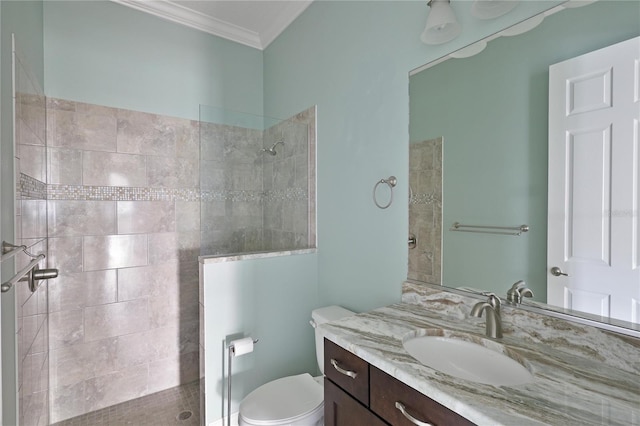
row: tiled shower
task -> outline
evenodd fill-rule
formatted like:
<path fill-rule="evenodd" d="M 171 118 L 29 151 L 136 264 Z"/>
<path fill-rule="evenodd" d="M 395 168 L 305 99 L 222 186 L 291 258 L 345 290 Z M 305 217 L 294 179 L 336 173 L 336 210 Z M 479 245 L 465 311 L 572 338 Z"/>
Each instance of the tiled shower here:
<path fill-rule="evenodd" d="M 442 237 L 443 233 L 442 206 L 443 180 L 442 176 L 443 152 L 443 137 L 415 142 L 409 144 L 409 171 L 410 187 L 409 210 L 409 231 L 416 239 L 416 246 L 408 249 L 408 279 L 440 285 L 442 281 Z"/>
<path fill-rule="evenodd" d="M 45 109 L 45 97 L 27 62 L 23 58 L 18 50 L 14 50 L 14 81 L 15 177 L 15 241 L 7 242 L 26 246 L 28 252 L 35 255 L 43 254 L 47 257 L 38 264 L 40 268 L 51 267 L 47 249 L 46 152 Z M 15 295 L 15 316 L 9 319 L 6 314 L 5 298 L 3 294 L 3 321 L 15 319 L 16 369 L 17 377 L 10 377 L 16 385 L 15 389 L 3 388 L 3 392 L 14 392 L 19 408 L 14 421 L 24 425 L 46 425 L 49 421 L 49 350 L 48 339 L 49 333 L 47 281 L 40 281 L 38 289 L 32 293 L 26 283 L 20 281 L 7 293 L 8 297 Z M 15 258 L 15 271 L 22 270 L 32 259 L 25 253 L 19 253 Z M 8 353 L 3 350 L 3 358 Z M 11 382 L 4 377 L 6 384 Z"/>
<path fill-rule="evenodd" d="M 262 120 L 262 125 L 237 123 L 237 113 L 232 121 L 195 121 L 57 99 L 47 99 L 48 184 L 47 188 L 49 260 L 61 272 L 58 278 L 49 281 L 50 415 L 53 423 L 199 379 L 198 255 L 305 248 L 315 245 L 315 137 L 315 107 L 284 121 Z M 283 139 L 274 157 L 262 150 L 273 144 L 274 137 Z"/>

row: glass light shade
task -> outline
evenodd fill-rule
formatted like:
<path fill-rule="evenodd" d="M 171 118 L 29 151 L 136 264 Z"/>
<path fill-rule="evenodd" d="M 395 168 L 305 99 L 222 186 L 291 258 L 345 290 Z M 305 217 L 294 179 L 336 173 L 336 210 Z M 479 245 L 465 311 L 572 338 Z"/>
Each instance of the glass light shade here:
<path fill-rule="evenodd" d="M 509 12 L 518 4 L 518 0 L 474 0 L 471 9 L 472 15 L 479 19 L 493 19 L 503 15 Z"/>
<path fill-rule="evenodd" d="M 481 52 L 486 48 L 487 42 L 482 40 L 454 52 L 449 55 L 450 57 L 458 59 L 470 57 L 475 55 Z"/>
<path fill-rule="evenodd" d="M 461 33 L 461 27 L 457 20 L 448 0 L 431 0 L 430 5 L 431 9 L 427 18 L 426 26 L 420 38 L 423 43 L 432 45 L 445 43 L 454 39 Z"/>
<path fill-rule="evenodd" d="M 507 37 L 519 35 L 529 31 L 537 27 L 543 22 L 544 18 L 544 14 L 539 14 L 528 19 L 522 22 L 512 26 L 504 30 L 499 34 L 502 36 L 507 36 Z"/>

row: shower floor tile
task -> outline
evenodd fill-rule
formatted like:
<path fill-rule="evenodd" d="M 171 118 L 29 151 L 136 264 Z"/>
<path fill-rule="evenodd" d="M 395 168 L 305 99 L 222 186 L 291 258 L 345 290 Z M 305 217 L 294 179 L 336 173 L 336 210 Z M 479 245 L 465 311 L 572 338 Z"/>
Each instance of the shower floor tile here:
<path fill-rule="evenodd" d="M 200 426 L 200 406 L 199 383 L 196 381 L 191 383 L 149 395 L 56 423 L 53 426 L 112 426 L 129 425 L 142 426 L 147 425 L 162 426 L 166 425 L 185 426 Z M 179 418 L 189 416 L 183 420 Z M 187 416 L 190 411 L 191 415 Z"/>

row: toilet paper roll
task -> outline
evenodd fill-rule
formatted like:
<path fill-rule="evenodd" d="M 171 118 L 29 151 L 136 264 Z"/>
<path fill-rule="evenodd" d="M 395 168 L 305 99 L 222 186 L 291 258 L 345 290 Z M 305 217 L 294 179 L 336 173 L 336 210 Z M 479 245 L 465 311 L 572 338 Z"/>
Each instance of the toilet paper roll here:
<path fill-rule="evenodd" d="M 233 352 L 234 356 L 240 356 L 249 353 L 253 351 L 254 342 L 252 336 L 232 341 L 231 344 L 234 347 Z"/>

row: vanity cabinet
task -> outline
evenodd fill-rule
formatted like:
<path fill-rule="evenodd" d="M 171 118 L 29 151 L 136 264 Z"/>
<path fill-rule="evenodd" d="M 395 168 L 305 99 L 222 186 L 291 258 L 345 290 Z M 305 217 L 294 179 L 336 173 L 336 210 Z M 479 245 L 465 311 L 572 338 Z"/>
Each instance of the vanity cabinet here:
<path fill-rule="evenodd" d="M 327 339 L 324 340 L 325 396 L 325 426 L 376 426 L 380 425 L 407 426 L 431 424 L 437 426 L 447 425 L 458 426 L 474 425 L 471 422 L 412 388 L 401 382 Z"/>

